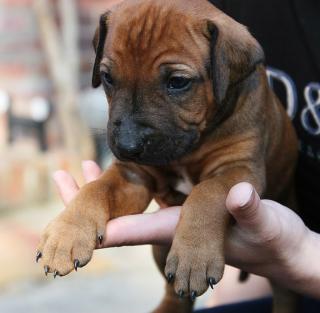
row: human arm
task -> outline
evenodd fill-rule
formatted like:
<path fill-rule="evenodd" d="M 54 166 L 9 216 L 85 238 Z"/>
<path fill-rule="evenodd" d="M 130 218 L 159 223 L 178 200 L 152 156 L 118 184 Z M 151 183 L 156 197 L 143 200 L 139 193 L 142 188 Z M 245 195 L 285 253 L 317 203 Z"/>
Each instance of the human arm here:
<path fill-rule="evenodd" d="M 227 263 L 247 271 L 266 277 L 283 286 L 304 294 L 320 298 L 320 267 L 318 263 L 320 256 L 320 235 L 308 229 L 297 215 L 289 209 L 273 201 L 267 200 L 261 200 L 250 184 L 240 183 L 232 188 L 227 197 L 226 206 L 230 214 L 235 218 L 236 222 L 232 227 L 225 249 Z M 180 213 L 180 206 L 160 210 L 154 213 L 125 216 L 109 221 L 102 247 L 147 244 L 171 244 Z M 68 173 L 59 171 L 54 177 L 63 200 L 67 203 L 77 191 L 77 184 Z M 88 161 L 83 164 L 84 176 L 88 182 L 101 174 L 99 169 L 92 161 Z"/>

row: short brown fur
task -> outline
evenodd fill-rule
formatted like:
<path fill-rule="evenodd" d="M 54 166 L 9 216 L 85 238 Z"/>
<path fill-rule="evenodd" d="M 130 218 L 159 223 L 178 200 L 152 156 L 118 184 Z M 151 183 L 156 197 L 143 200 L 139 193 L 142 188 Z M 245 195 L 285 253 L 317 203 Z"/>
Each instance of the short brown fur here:
<path fill-rule="evenodd" d="M 101 56 L 96 62 L 93 85 L 98 86 L 101 82 L 99 70 L 110 70 L 119 89 L 106 90 L 110 106 L 108 127 L 110 145 L 114 145 L 114 129 L 120 117 L 127 112 L 161 132 L 167 128 L 196 134 L 191 147 L 181 156 L 162 165 L 150 165 L 140 162 L 116 160 L 97 181 L 85 185 L 66 209 L 46 229 L 39 244 L 43 265 L 49 266 L 49 271 L 65 275 L 73 270 L 75 258 L 83 266 L 90 260 L 99 236 L 104 234 L 107 221 L 119 216 L 143 212 L 153 197 L 162 205 L 182 205 L 182 213 L 171 248 L 154 247 L 155 260 L 166 277 L 174 274 L 174 282 L 166 288 L 166 296 L 156 312 L 161 313 L 179 312 L 184 313 L 192 311 L 192 302 L 188 299 L 192 291 L 198 297 L 207 290 L 209 277 L 217 282 L 222 278 L 224 267 L 224 246 L 230 219 L 225 207 L 226 196 L 231 187 L 242 180 L 254 185 L 260 195 L 294 207 L 292 185 L 297 152 L 296 136 L 286 113 L 268 85 L 261 48 L 245 28 L 205 1 L 129 0 L 117 6 L 103 16 L 107 32 Z M 166 63 L 166 70 L 181 71 L 177 66 L 188 65 L 182 70 L 189 75 L 196 75 L 199 79 L 191 93 L 176 100 L 166 96 L 158 87 L 160 83 L 159 68 Z M 186 196 L 175 189 L 178 179 L 187 178 L 193 186 Z M 277 297 L 275 312 L 293 312 L 289 306 L 282 305 L 281 297 Z M 94 42 L 97 50 L 101 30 L 97 29 Z M 184 300 L 179 302 L 175 294 L 183 292 Z M 168 135 L 168 145 L 175 141 L 174 137 Z"/>

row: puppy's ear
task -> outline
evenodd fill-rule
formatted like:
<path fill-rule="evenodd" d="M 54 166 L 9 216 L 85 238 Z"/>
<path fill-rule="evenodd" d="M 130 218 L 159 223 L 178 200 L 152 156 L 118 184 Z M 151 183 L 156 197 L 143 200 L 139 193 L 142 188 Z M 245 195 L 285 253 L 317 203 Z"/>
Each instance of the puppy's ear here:
<path fill-rule="evenodd" d="M 103 54 L 104 47 L 107 33 L 107 28 L 108 18 L 110 14 L 110 12 L 109 11 L 100 16 L 99 26 L 96 30 L 93 41 L 93 45 L 96 55 L 95 61 L 93 69 L 92 81 L 92 85 L 95 89 L 97 87 L 101 84 L 100 71 L 100 64 Z"/>
<path fill-rule="evenodd" d="M 219 105 L 224 99 L 229 87 L 234 85 L 248 77 L 255 69 L 257 64 L 264 62 L 264 54 L 262 49 L 255 39 L 251 36 L 245 27 L 225 15 L 219 15 L 221 16 L 214 21 L 207 21 L 207 27 L 209 31 L 210 41 L 211 73 L 213 84 L 213 90 L 215 99 Z"/>

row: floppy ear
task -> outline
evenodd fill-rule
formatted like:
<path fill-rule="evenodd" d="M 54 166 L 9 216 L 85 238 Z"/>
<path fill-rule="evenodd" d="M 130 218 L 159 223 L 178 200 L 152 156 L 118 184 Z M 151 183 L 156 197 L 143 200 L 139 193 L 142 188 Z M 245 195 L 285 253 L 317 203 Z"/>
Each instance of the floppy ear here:
<path fill-rule="evenodd" d="M 109 11 L 100 16 L 99 26 L 96 31 L 94 37 L 93 41 L 93 45 L 96 55 L 95 61 L 93 69 L 92 81 L 92 85 L 95 89 L 97 87 L 101 84 L 100 71 L 100 64 L 103 54 L 104 47 L 107 33 L 107 26 L 108 18 L 110 13 Z"/>
<path fill-rule="evenodd" d="M 216 102 L 219 104 L 223 102 L 230 86 L 235 85 L 249 76 L 255 69 L 257 64 L 264 62 L 264 54 L 262 49 L 255 39 L 251 36 L 245 27 L 224 15 L 220 20 L 207 22 L 207 26 L 209 31 L 210 40 L 211 73 L 213 84 L 213 90 Z"/>

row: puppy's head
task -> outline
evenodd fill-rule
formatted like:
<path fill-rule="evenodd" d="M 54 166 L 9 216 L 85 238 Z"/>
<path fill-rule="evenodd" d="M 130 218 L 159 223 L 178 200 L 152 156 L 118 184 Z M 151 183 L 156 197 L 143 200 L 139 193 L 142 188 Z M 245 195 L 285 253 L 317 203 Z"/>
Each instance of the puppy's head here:
<path fill-rule="evenodd" d="M 150 165 L 164 165 L 185 156 L 198 146 L 203 136 L 215 125 L 221 122 L 233 110 L 235 101 L 228 101 L 232 88 L 244 79 L 255 69 L 255 65 L 263 59 L 262 50 L 244 27 L 225 15 L 205 0 L 178 0 L 174 1 L 160 0 L 128 0 L 101 16 L 100 23 L 95 35 L 94 42 L 96 57 L 93 73 L 93 87 L 103 85 L 109 104 L 108 140 L 110 147 L 117 158 Z"/>

